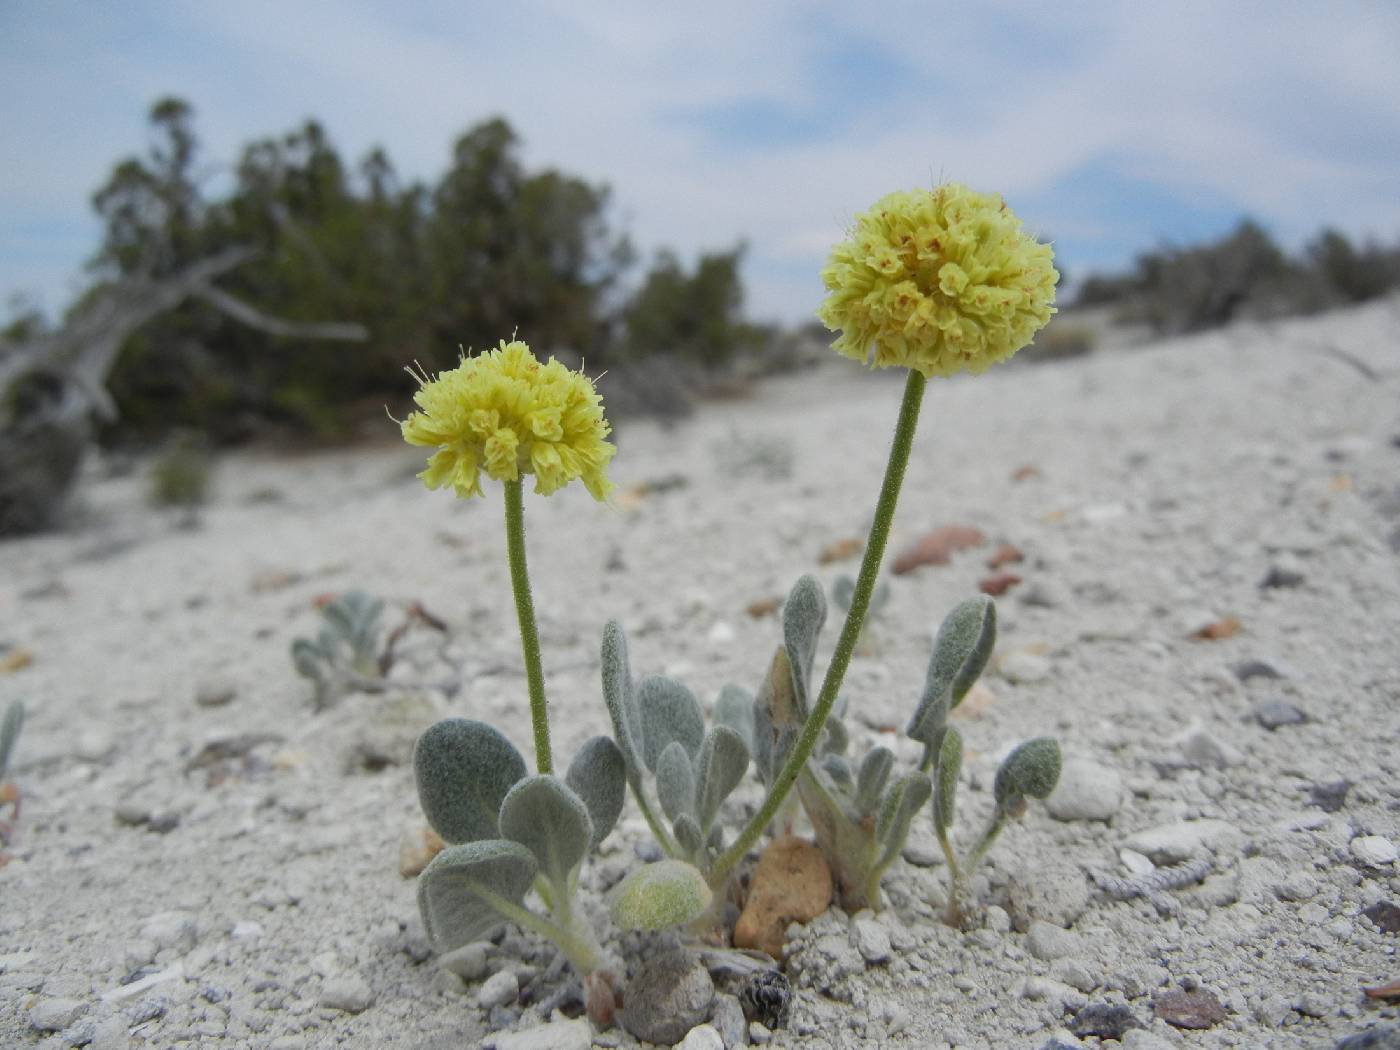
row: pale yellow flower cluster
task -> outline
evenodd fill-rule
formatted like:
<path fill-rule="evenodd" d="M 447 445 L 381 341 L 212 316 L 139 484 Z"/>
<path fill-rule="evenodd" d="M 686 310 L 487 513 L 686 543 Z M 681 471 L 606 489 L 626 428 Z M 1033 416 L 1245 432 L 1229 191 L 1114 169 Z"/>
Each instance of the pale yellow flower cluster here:
<path fill-rule="evenodd" d="M 617 449 L 605 439 L 611 430 L 603 414 L 601 401 L 590 379 L 553 359 L 542 365 L 523 341 L 502 342 L 498 349 L 462 360 L 458 366 L 422 383 L 414 399 L 419 408 L 401 424 L 403 436 L 410 444 L 437 448 L 420 476 L 430 489 L 451 485 L 459 497 L 481 496 L 480 471 L 499 481 L 516 481 L 526 474 L 534 474 L 536 493 L 549 495 L 579 478 L 596 500 L 605 500 L 612 486 L 604 472 Z"/>
<path fill-rule="evenodd" d="M 828 328 L 843 333 L 833 345 L 841 354 L 877 367 L 908 367 L 930 378 L 965 371 L 979 373 L 1027 345 L 1052 316 L 1057 275 L 1051 248 L 1030 237 L 999 195 L 978 193 L 952 182 L 932 190 L 890 193 L 858 218 L 848 240 L 836 246 L 821 276 L 830 294 L 817 314 Z"/>

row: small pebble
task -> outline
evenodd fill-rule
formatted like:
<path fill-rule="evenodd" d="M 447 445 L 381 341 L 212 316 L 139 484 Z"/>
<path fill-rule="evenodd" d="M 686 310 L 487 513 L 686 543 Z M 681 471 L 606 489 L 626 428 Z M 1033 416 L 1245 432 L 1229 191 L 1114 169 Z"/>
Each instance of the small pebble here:
<path fill-rule="evenodd" d="M 226 705 L 234 699 L 237 693 L 237 687 L 231 680 L 224 678 L 210 678 L 201 682 L 195 691 L 195 703 L 202 707 L 216 707 Z"/>
<path fill-rule="evenodd" d="M 1074 954 L 1078 948 L 1078 938 L 1068 930 L 1040 920 L 1033 920 L 1027 932 L 1027 948 L 1036 958 L 1047 961 Z"/>
<path fill-rule="evenodd" d="M 728 994 L 717 994 L 713 1004 L 710 1022 L 721 1036 L 726 1050 L 735 1050 L 748 1044 L 747 1026 L 741 1005 L 735 996 Z"/>
<path fill-rule="evenodd" d="M 1304 574 L 1295 570 L 1278 566 L 1271 566 L 1258 586 L 1265 589 L 1288 588 L 1296 588 L 1306 581 Z"/>
<path fill-rule="evenodd" d="M 1318 807 L 1328 813 L 1336 813 L 1342 809 L 1351 786 L 1350 782 L 1344 779 L 1313 784 L 1310 790 L 1309 804 Z"/>
<path fill-rule="evenodd" d="M 1189 765 L 1199 768 L 1211 768 L 1224 769 L 1240 764 L 1244 758 L 1243 753 L 1223 739 L 1217 731 L 1198 724 L 1188 729 L 1176 742 L 1182 756 Z"/>
<path fill-rule="evenodd" d="M 889 934 L 883 925 L 871 915 L 856 915 L 851 921 L 849 935 L 851 943 L 859 952 L 868 964 L 878 964 L 886 962 L 892 957 L 892 951 Z"/>
<path fill-rule="evenodd" d="M 503 1006 L 515 1001 L 519 993 L 519 981 L 513 970 L 501 970 L 489 977 L 479 988 L 477 997 L 479 1005 L 488 1009 L 495 1006 Z"/>
<path fill-rule="evenodd" d="M 1060 821 L 1110 821 L 1122 805 L 1123 791 L 1121 776 L 1116 770 L 1095 761 L 1080 758 L 1067 760 L 1063 765 L 1058 783 L 1045 804 L 1051 816 Z"/>
<path fill-rule="evenodd" d="M 1364 909 L 1362 914 L 1380 929 L 1381 933 L 1390 934 L 1400 933 L 1400 907 L 1389 901 L 1380 901 Z"/>
<path fill-rule="evenodd" d="M 1002 907 L 995 905 L 989 905 L 986 909 L 984 916 L 984 926 L 995 933 L 1004 934 L 1009 932 L 1011 928 L 1011 920 L 1009 915 Z"/>
<path fill-rule="evenodd" d="M 1285 726 L 1304 724 L 1309 720 L 1305 712 L 1288 702 L 1277 699 L 1263 700 L 1254 705 L 1251 712 L 1256 721 L 1265 728 L 1272 731 Z"/>
<path fill-rule="evenodd" d="M 478 981 L 486 975 L 488 967 L 487 958 L 487 949 L 491 946 L 480 942 L 473 942 L 443 954 L 438 960 L 439 967 L 452 973 L 467 981 Z"/>
<path fill-rule="evenodd" d="M 758 1021 L 753 1021 L 749 1023 L 748 1032 L 751 1043 L 758 1045 L 762 1045 L 766 1044 L 770 1041 L 772 1034 L 770 1030 L 765 1025 Z"/>
<path fill-rule="evenodd" d="M 484 1042 L 482 1046 L 493 1047 L 497 1050 L 588 1050 L 594 1044 L 591 1028 L 587 1020 L 579 1018 L 572 1020 L 557 1020 L 520 1031 L 498 1034 Z"/>
<path fill-rule="evenodd" d="M 1014 650 L 1001 658 L 997 668 L 1001 676 L 1016 684 L 1032 684 L 1044 681 L 1050 677 L 1052 666 L 1048 658 L 1026 650 Z"/>
<path fill-rule="evenodd" d="M 1075 1015 L 1071 1028 L 1074 1035 L 1078 1037 L 1096 1036 L 1101 1039 L 1122 1040 L 1124 1033 L 1133 1028 L 1139 1028 L 1143 1026 L 1130 1007 L 1124 1004 L 1099 1002 L 1086 1005 Z"/>
<path fill-rule="evenodd" d="M 30 1023 L 35 1030 L 57 1032 L 69 1027 L 88 1009 L 87 1003 L 81 1000 L 69 998 L 49 998 L 41 1000 L 29 1010 Z"/>
<path fill-rule="evenodd" d="M 1275 666 L 1265 661 L 1256 659 L 1241 661 L 1231 666 L 1232 673 L 1243 683 L 1255 678 L 1281 679 L 1285 677 Z"/>
<path fill-rule="evenodd" d="M 319 998 L 320 1005 L 350 1013 L 359 1013 L 368 1008 L 374 1001 L 374 994 L 365 979 L 357 974 L 345 974 L 328 979 L 324 982 Z"/>
<path fill-rule="evenodd" d="M 1400 1050 L 1400 1026 L 1390 1025 L 1380 1025 L 1365 1031 L 1346 1037 L 1335 1044 L 1334 1050 Z"/>
<path fill-rule="evenodd" d="M 1393 864 L 1400 856 L 1400 850 L 1387 838 L 1377 835 L 1368 835 L 1351 839 L 1350 848 L 1353 856 L 1364 865 L 1378 868 Z"/>
<path fill-rule="evenodd" d="M 703 1024 L 691 1029 L 679 1045 L 681 1050 L 725 1050 L 725 1045 L 718 1031 L 709 1024 Z"/>
<path fill-rule="evenodd" d="M 688 952 L 678 949 L 645 961 L 628 984 L 625 1007 L 620 1016 L 622 1026 L 639 1039 L 668 1046 L 678 1043 L 690 1030 L 708 1019 L 715 994 L 713 982 L 706 968 Z"/>
<path fill-rule="evenodd" d="M 1195 1030 L 1208 1029 L 1225 1020 L 1228 1013 L 1215 995 L 1202 987 L 1191 990 L 1174 989 L 1165 992 L 1153 998 L 1153 1011 L 1156 1017 L 1177 1028 Z"/>

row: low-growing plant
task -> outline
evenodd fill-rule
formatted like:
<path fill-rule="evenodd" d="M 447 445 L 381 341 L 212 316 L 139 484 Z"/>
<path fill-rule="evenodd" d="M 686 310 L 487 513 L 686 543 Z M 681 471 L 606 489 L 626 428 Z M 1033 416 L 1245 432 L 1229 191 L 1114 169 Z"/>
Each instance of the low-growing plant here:
<path fill-rule="evenodd" d="M 934 792 L 932 812 L 934 828 L 949 869 L 946 918 L 950 924 L 962 926 L 968 909 L 970 880 L 993 843 L 1010 820 L 1019 819 L 1027 808 L 1026 798 L 1046 799 L 1057 783 L 1061 765 L 1060 748 L 1052 738 L 1039 738 L 1019 745 L 1003 761 L 994 779 L 994 811 L 981 837 L 960 862 L 950 836 L 955 817 L 957 784 L 963 761 L 963 741 L 958 729 L 948 724 L 948 715 L 962 702 L 986 666 L 996 641 L 996 610 L 991 598 L 982 596 L 962 602 L 944 621 L 937 635 L 920 702 L 906 732 L 925 746 L 920 768 L 933 773 Z"/>
<path fill-rule="evenodd" d="M 18 787 L 6 779 L 11 756 L 24 722 L 24 706 L 22 701 L 14 700 L 7 706 L 4 716 L 0 721 L 0 806 L 8 806 L 10 811 L 6 819 L 0 821 L 0 850 L 7 846 L 12 836 L 14 823 L 18 820 L 21 802 L 21 797 Z M 0 852 L 0 863 L 4 858 Z"/>
<path fill-rule="evenodd" d="M 298 638 L 291 645 L 291 657 L 296 671 L 314 684 L 316 707 L 321 708 L 331 704 L 352 678 L 378 679 L 384 672 L 380 644 L 383 601 L 359 590 L 351 590 L 326 602 L 321 608 L 322 628 L 315 639 Z"/>
<path fill-rule="evenodd" d="M 935 646 L 929 680 L 909 734 L 926 744 L 921 768 L 897 774 L 888 748 L 849 762 L 840 688 L 872 604 L 928 377 L 982 371 L 1025 346 L 1051 316 L 1056 275 L 1050 249 L 1027 236 L 1000 198 L 946 184 L 930 191 L 889 194 L 861 217 L 822 275 L 830 294 L 818 315 L 830 329 L 842 331 L 834 349 L 860 362 L 908 370 L 895 432 L 859 572 L 846 597 L 846 616 L 819 688 L 813 676 L 818 637 L 826 616 L 825 598 L 815 578 L 800 578 L 783 608 L 783 637 L 757 698 L 729 686 L 716 699 L 715 724 L 707 728 L 698 700 L 683 684 L 660 675 L 633 681 L 623 627 L 611 621 L 602 634 L 602 688 L 615 737 L 590 739 L 561 781 L 553 773 L 547 700 L 526 560 L 522 479 L 531 474 L 542 496 L 580 479 L 595 499 L 605 500 L 612 486 L 605 473 L 615 451 L 593 382 L 554 360 L 543 364 L 518 340 L 469 359 L 434 378 L 418 374 L 417 409 L 400 425 L 406 441 L 435 450 L 420 476 L 429 488 L 451 487 L 462 498 L 482 495 L 481 473 L 504 484 L 507 557 L 521 639 L 537 773 L 527 776 L 524 760 L 500 732 L 480 722 L 453 719 L 431 727 L 420 740 L 414 758 L 420 801 L 431 824 L 449 845 L 420 875 L 419 898 L 426 927 L 440 949 L 467 942 L 507 919 L 554 941 L 583 977 L 589 1015 L 602 1024 L 610 1017 L 615 976 L 575 896 L 580 865 L 616 821 L 628 787 L 667 857 L 624 876 L 610 898 L 612 919 L 624 928 L 653 930 L 715 920 L 734 873 L 767 829 L 788 819 L 795 787 L 835 868 L 843 901 L 852 906 L 878 903 L 880 877 L 898 855 L 915 814 L 934 793 L 930 776 L 956 773 L 956 762 L 938 763 L 947 741 L 946 713 L 987 662 L 990 632 L 966 632 L 958 610 Z M 1002 826 L 1045 788 L 1045 742 L 1033 741 L 997 780 L 998 818 L 965 866 L 971 869 Z M 764 799 L 732 839 L 724 834 L 720 813 L 752 761 L 765 787 Z M 974 603 L 983 620 L 995 619 L 989 603 Z M 533 891 L 544 911 L 526 906 Z"/>
<path fill-rule="evenodd" d="M 203 437 L 191 431 L 178 431 L 170 439 L 165 450 L 153 465 L 151 475 L 150 502 L 154 506 L 192 511 L 203 505 L 208 498 L 212 468 L 211 457 Z"/>

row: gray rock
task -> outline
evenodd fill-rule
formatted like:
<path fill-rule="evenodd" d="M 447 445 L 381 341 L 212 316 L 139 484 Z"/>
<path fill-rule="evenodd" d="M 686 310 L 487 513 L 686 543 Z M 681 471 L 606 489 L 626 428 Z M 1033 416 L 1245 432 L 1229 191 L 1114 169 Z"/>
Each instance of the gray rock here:
<path fill-rule="evenodd" d="M 517 1032 L 499 1034 L 482 1043 L 484 1047 L 493 1047 L 497 1050 L 589 1050 L 593 1041 L 591 1027 L 584 1018 L 565 1021 L 554 1021 Z"/>
<path fill-rule="evenodd" d="M 131 1043 L 128 1025 L 122 1016 L 113 1016 L 100 1021 L 96 1024 L 92 1040 L 88 1045 L 88 1050 L 129 1050 Z"/>
<path fill-rule="evenodd" d="M 623 1027 L 639 1039 L 667 1046 L 677 1044 L 691 1029 L 707 1020 L 715 995 L 713 982 L 705 967 L 688 952 L 678 949 L 653 958 L 643 964 L 628 984 L 625 1007 L 620 1018 Z"/>
<path fill-rule="evenodd" d="M 1076 1014 L 1071 1029 L 1077 1037 L 1097 1036 L 1101 1039 L 1122 1040 L 1127 1030 L 1143 1027 L 1132 1009 L 1124 1003 L 1089 1003 Z"/>
<path fill-rule="evenodd" d="M 1046 801 L 1046 807 L 1053 818 L 1063 821 L 1108 821 L 1115 815 L 1122 803 L 1123 789 L 1121 777 L 1116 770 L 1091 760 L 1078 758 L 1064 762 L 1057 786 Z"/>
<path fill-rule="evenodd" d="M 1288 702 L 1278 699 L 1268 699 L 1255 704 L 1250 713 L 1261 726 L 1272 731 L 1285 726 L 1303 724 L 1309 720 L 1305 712 Z"/>
<path fill-rule="evenodd" d="M 1271 1027 L 1281 1027 L 1294 1012 L 1291 1001 L 1288 997 L 1280 995 L 1273 995 L 1264 999 L 1255 1009 L 1255 1015 L 1261 1024 Z"/>
<path fill-rule="evenodd" d="M 203 680 L 198 686 L 195 693 L 195 703 L 202 707 L 216 707 L 225 705 L 232 701 L 237 693 L 237 686 L 229 679 L 218 676 Z"/>
<path fill-rule="evenodd" d="M 1132 1029 L 1125 1033 L 1120 1043 L 1121 1050 L 1173 1050 L 1173 1046 L 1163 1038 L 1145 1029 Z"/>
<path fill-rule="evenodd" d="M 1375 1027 L 1363 1032 L 1346 1037 L 1335 1044 L 1334 1050 L 1400 1050 L 1400 1026 L 1385 1025 Z"/>
<path fill-rule="evenodd" d="M 1185 763 L 1195 767 L 1224 769 L 1237 765 L 1243 761 L 1243 753 L 1223 739 L 1217 731 L 1198 724 L 1194 724 L 1175 741 Z"/>
<path fill-rule="evenodd" d="M 1099 983 L 1084 960 L 1076 958 L 1064 957 L 1053 961 L 1050 968 L 1050 978 L 1085 993 L 1093 991 Z"/>
<path fill-rule="evenodd" d="M 1027 935 L 1027 948 L 1035 957 L 1045 961 L 1049 961 L 1074 954 L 1079 949 L 1079 938 L 1069 931 L 1047 922 L 1037 920 L 1031 922 Z"/>
<path fill-rule="evenodd" d="M 491 976 L 483 983 L 478 991 L 478 1003 L 484 1008 L 506 1005 L 515 1001 L 519 993 L 519 982 L 514 970 L 501 970 Z"/>
<path fill-rule="evenodd" d="M 368 1008 L 374 1001 L 374 995 L 367 982 L 360 975 L 351 973 L 332 977 L 324 982 L 318 1001 L 323 1006 L 351 1013 L 359 1013 Z"/>
<path fill-rule="evenodd" d="M 1231 669 L 1235 676 L 1243 683 L 1255 678 L 1280 679 L 1287 677 L 1273 665 L 1263 660 L 1253 659 L 1238 662 L 1232 665 Z"/>
<path fill-rule="evenodd" d="M 1225 850 L 1239 844 L 1244 836 L 1238 827 L 1226 821 L 1215 819 L 1182 820 L 1171 824 L 1161 825 L 1130 835 L 1125 841 L 1125 846 L 1145 855 L 1157 865 L 1179 864 L 1205 850 Z"/>
<path fill-rule="evenodd" d="M 71 1025 L 88 1010 L 87 1003 L 81 1000 L 68 998 L 46 998 L 34 1005 L 29 1012 L 30 1023 L 37 1031 L 56 1032 L 65 1029 Z"/>
<path fill-rule="evenodd" d="M 178 910 L 171 910 L 151 916 L 144 922 L 139 932 L 140 938 L 153 942 L 160 948 L 172 948 L 182 953 L 193 948 L 198 938 L 198 924 L 195 916 L 190 912 Z"/>
<path fill-rule="evenodd" d="M 481 980 L 487 973 L 487 952 L 491 945 L 481 942 L 473 942 L 442 955 L 438 961 L 439 967 L 456 975 L 467 981 Z"/>
<path fill-rule="evenodd" d="M 1002 657 L 997 667 L 1001 676 L 1016 684 L 1032 684 L 1044 681 L 1050 677 L 1052 669 L 1051 660 L 1038 654 L 1024 650 L 1015 650 Z"/>
<path fill-rule="evenodd" d="M 715 995 L 710 1022 L 720 1035 L 726 1050 L 735 1050 L 748 1044 L 747 1026 L 741 1005 L 735 996 L 724 993 Z"/>
<path fill-rule="evenodd" d="M 1367 835 L 1352 839 L 1350 843 L 1350 851 L 1357 860 L 1371 867 L 1381 867 L 1393 864 L 1400 856 L 1400 850 L 1387 838 L 1377 835 Z"/>
<path fill-rule="evenodd" d="M 889 934 L 881 922 L 869 914 L 863 913 L 852 918 L 849 930 L 850 941 L 868 964 L 878 964 L 886 962 L 892 957 L 892 951 Z"/>
<path fill-rule="evenodd" d="M 762 1045 L 766 1044 L 771 1040 L 772 1036 L 771 1030 L 758 1021 L 750 1021 L 748 1032 L 750 1041 L 756 1045 Z"/>
<path fill-rule="evenodd" d="M 1317 894 L 1319 889 L 1318 881 L 1306 872 L 1295 872 L 1288 875 L 1273 887 L 1276 896 L 1283 900 L 1293 902 L 1301 902 L 1309 900 Z"/>
<path fill-rule="evenodd" d="M 725 1050 L 723 1039 L 715 1028 L 708 1024 L 702 1024 L 690 1030 L 680 1044 L 680 1050 Z"/>

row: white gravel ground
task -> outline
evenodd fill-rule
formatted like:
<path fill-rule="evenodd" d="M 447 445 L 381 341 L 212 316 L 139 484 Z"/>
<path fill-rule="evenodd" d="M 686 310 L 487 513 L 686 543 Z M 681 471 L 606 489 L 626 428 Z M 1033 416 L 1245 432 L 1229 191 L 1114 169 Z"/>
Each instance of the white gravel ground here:
<path fill-rule="evenodd" d="M 1324 1047 L 1397 1016 L 1360 990 L 1400 978 L 1396 938 L 1366 917 L 1400 901 L 1400 299 L 1353 311 L 1274 325 L 1247 325 L 1141 349 L 931 384 L 891 550 L 942 524 L 977 526 L 989 545 L 892 580 L 890 601 L 847 680 L 857 747 L 896 740 L 920 688 L 932 632 L 951 605 L 974 591 L 997 542 L 1022 549 L 1021 583 L 1000 600 L 1002 635 L 985 702 L 960 724 L 969 746 L 963 809 L 985 813 L 996 758 L 1019 739 L 1053 733 L 1072 760 L 1055 813 L 1037 805 L 994 849 L 980 885 L 985 925 L 965 934 L 938 922 L 943 876 L 924 815 L 874 925 L 830 911 L 789 941 L 794 1018 L 770 1046 L 1027 1048 L 1099 1045 L 1069 1034 L 1100 1006 L 1124 1005 L 1139 1025 L 1123 1047 Z M 0 662 L 25 649 L 33 662 L 0 675 L 0 704 L 23 697 L 30 712 L 11 773 L 24 799 L 10 863 L 0 870 L 0 1045 L 18 1047 L 451 1047 L 475 1045 L 501 1022 L 524 1031 L 549 1020 L 537 1004 L 554 987 L 547 947 L 512 933 L 460 977 L 440 970 L 424 945 L 411 883 L 398 875 L 399 838 L 421 824 L 405 754 L 421 726 L 447 713 L 489 719 L 526 750 L 529 732 L 503 548 L 500 491 L 467 505 L 420 488 L 416 451 L 384 449 L 220 461 L 214 499 L 194 528 L 144 506 L 145 477 L 91 474 L 68 532 L 0 544 Z M 624 424 L 614 474 L 625 496 L 608 509 L 579 490 L 527 501 L 529 546 L 560 756 L 607 727 L 596 670 L 601 624 L 615 616 L 629 629 L 634 671 L 680 676 L 708 703 L 728 680 L 753 687 L 779 638 L 777 620 L 745 612 L 811 570 L 827 583 L 855 562 L 818 567 L 822 546 L 865 531 L 901 386 L 834 359 L 826 368 L 759 386 L 751 399 L 708 405 L 680 428 Z M 451 638 L 412 633 L 388 694 L 353 694 L 321 714 L 287 659 L 291 639 L 316 631 L 315 596 L 357 587 L 387 598 L 391 624 L 414 599 L 449 623 Z M 631 808 L 584 880 L 592 898 L 629 867 L 646 831 Z M 1205 883 L 1119 900 L 1115 880 L 1194 858 Z M 1224 1009 L 1212 1028 L 1183 1032 L 1155 1015 L 1177 991 L 1200 988 Z M 587 1030 L 557 1015 L 537 1046 L 587 1046 Z M 1314 804 L 1314 790 L 1343 779 L 1351 785 L 1333 809 Z M 678 475 L 686 484 L 628 499 L 629 486 Z M 1234 636 L 1198 641 L 1193 633 L 1233 616 Z M 616 1028 L 593 1045 L 636 1046 Z M 460 678 L 460 693 L 418 687 Z"/>

